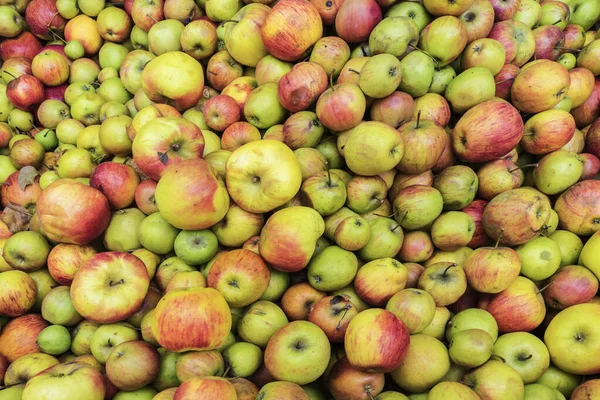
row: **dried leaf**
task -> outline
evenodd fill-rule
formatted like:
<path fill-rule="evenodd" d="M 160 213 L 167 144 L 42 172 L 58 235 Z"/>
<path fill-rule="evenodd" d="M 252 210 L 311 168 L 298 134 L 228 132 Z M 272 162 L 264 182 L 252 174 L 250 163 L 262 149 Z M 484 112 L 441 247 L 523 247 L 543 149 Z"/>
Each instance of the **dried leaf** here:
<path fill-rule="evenodd" d="M 168 154 L 167 152 L 161 153 L 162 152 L 157 152 L 158 157 L 160 162 L 164 165 L 165 165 L 168 163 L 169 157 L 168 159 Z"/>
<path fill-rule="evenodd" d="M 143 180 L 148 179 L 148 176 L 137 166 L 136 162 L 132 158 L 128 158 L 126 162 L 125 161 L 125 165 L 127 165 L 134 169 L 136 171 L 140 178 L 140 180 Z"/>
<path fill-rule="evenodd" d="M 27 230 L 32 216 L 26 208 L 22 206 L 13 203 L 9 203 L 8 205 L 0 215 L 0 219 L 7 225 L 9 229 L 13 234 L 19 232 Z"/>
<path fill-rule="evenodd" d="M 24 166 L 20 171 L 18 177 L 18 184 L 23 192 L 26 188 L 26 187 L 35 183 L 35 179 L 39 174 L 35 167 L 31 166 Z"/>

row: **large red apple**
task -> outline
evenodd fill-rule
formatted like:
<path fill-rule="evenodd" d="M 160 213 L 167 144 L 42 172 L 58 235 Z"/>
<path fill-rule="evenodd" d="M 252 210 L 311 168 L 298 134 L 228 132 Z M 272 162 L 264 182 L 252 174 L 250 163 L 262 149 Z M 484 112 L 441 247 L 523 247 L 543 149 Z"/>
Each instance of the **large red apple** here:
<path fill-rule="evenodd" d="M 36 342 L 39 333 L 48 326 L 48 322 L 43 319 L 41 315 L 37 314 L 27 314 L 13 319 L 6 324 L 0 333 L 0 356 L 4 356 L 11 363 L 23 355 L 40 352 L 39 348 Z"/>
<path fill-rule="evenodd" d="M 100 190 L 107 198 L 112 209 L 120 209 L 125 208 L 134 202 L 136 189 L 140 182 L 139 176 L 133 168 L 127 165 L 114 162 L 103 162 L 95 168 L 90 177 L 90 186 Z"/>
<path fill-rule="evenodd" d="M 597 193 L 600 193 L 600 180 L 585 180 L 572 186 L 560 195 L 555 204 L 554 209 L 558 215 L 559 219 L 559 227 L 570 231 L 578 235 L 589 236 L 600 230 L 600 198 Z"/>
<path fill-rule="evenodd" d="M 373 29 L 382 19 L 382 13 L 381 9 L 375 0 L 352 0 L 343 2 L 337 13 L 335 20 L 335 26 L 338 36 L 348 43 L 358 43 L 367 40 Z"/>
<path fill-rule="evenodd" d="M 30 60 L 41 51 L 42 45 L 38 39 L 30 32 L 24 32 L 15 38 L 5 38 L 0 44 L 0 59 L 7 60 L 16 57 L 24 57 Z"/>
<path fill-rule="evenodd" d="M 91 242 L 102 234 L 108 225 L 111 217 L 109 204 L 107 198 L 98 190 L 74 180 L 61 179 L 48 186 L 42 193 L 38 199 L 36 212 L 45 235 L 52 241 L 77 244 L 86 244 Z"/>
<path fill-rule="evenodd" d="M 298 112 L 306 109 L 317 100 L 320 95 L 327 89 L 328 83 L 327 75 L 323 69 L 319 64 L 311 62 L 303 62 L 293 66 L 291 71 L 285 74 L 278 82 L 278 98 L 282 106 L 291 112 Z"/>
<path fill-rule="evenodd" d="M 568 70 L 561 64 L 550 60 L 536 60 L 524 66 L 519 74 L 516 78 L 511 89 L 511 96 L 512 102 L 516 108 L 525 113 L 536 113 L 550 109 L 557 105 L 560 101 L 564 99 L 567 95 L 570 84 L 570 78 Z"/>
<path fill-rule="evenodd" d="M 34 0 L 26 7 L 25 17 L 31 32 L 41 39 L 45 40 L 49 40 L 53 38 L 51 31 L 60 32 L 64 29 L 66 21 L 58 12 L 56 5 L 56 0 Z"/>

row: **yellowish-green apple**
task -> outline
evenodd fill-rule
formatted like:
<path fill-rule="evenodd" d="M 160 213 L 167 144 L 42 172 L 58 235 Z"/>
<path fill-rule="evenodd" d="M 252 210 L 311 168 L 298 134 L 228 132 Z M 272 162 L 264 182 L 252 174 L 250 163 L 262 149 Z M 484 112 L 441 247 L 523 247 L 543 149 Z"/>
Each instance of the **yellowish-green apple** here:
<path fill-rule="evenodd" d="M 600 259 L 597 254 L 600 254 L 600 232 L 597 232 L 587 241 L 583 247 L 579 256 L 579 264 L 584 266 L 592 271 L 596 276 L 596 277 L 600 277 Z"/>
<path fill-rule="evenodd" d="M 103 400 L 106 390 L 103 376 L 99 371 L 90 365 L 80 362 L 69 362 L 54 366 L 37 375 L 27 382 L 22 394 L 22 400 L 37 400 L 47 398 L 51 398 L 72 399 L 80 397 L 84 397 L 89 400 Z"/>
<path fill-rule="evenodd" d="M 265 48 L 261 36 L 261 29 L 271 9 L 267 5 L 258 3 L 251 3 L 242 8 L 229 20 L 224 25 L 225 32 L 224 35 L 226 48 L 233 58 L 241 64 L 246 66 L 255 67 L 261 59 L 269 54 Z"/>
<path fill-rule="evenodd" d="M 302 173 L 300 164 L 293 151 L 283 143 L 275 140 L 262 140 L 248 143 L 233 151 L 227 160 L 226 169 L 226 177 L 227 189 L 232 199 L 244 210 L 255 213 L 262 213 L 270 211 L 285 204 L 297 194 L 302 182 Z"/>
<path fill-rule="evenodd" d="M 379 174 L 395 167 L 400 161 L 404 154 L 404 146 L 402 136 L 398 131 L 383 123 L 374 121 L 363 122 L 350 131 L 344 150 L 344 155 L 349 168 L 353 172 L 357 174 L 370 176 Z"/>

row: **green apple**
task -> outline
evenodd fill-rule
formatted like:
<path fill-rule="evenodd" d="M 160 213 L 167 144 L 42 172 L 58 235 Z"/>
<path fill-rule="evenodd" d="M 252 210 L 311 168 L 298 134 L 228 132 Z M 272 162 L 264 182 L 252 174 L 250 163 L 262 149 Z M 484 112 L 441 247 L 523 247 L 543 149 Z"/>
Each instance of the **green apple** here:
<path fill-rule="evenodd" d="M 3 259 L 13 268 L 27 272 L 37 270 L 45 266 L 50 250 L 50 245 L 44 236 L 38 232 L 30 231 L 24 231 L 16 233 L 9 238 L 4 245 L 3 250 Z"/>
<path fill-rule="evenodd" d="M 232 344 L 223 351 L 223 357 L 226 363 L 230 368 L 230 372 L 233 376 L 245 378 L 251 376 L 259 368 L 263 361 L 263 353 L 261 348 L 254 344 L 245 342 L 240 342 Z"/>
<path fill-rule="evenodd" d="M 333 214 L 343 206 L 347 199 L 347 189 L 343 180 L 336 174 L 328 170 L 327 173 L 323 173 L 314 175 L 305 180 L 301 187 L 301 197 L 304 203 L 309 205 L 316 210 L 323 216 L 327 216 Z"/>
<path fill-rule="evenodd" d="M 99 94 L 93 93 L 84 93 L 77 97 L 73 102 L 71 106 L 71 114 L 73 118 L 81 122 L 86 126 L 97 124 L 100 122 L 99 114 L 101 106 L 106 101 Z"/>
<path fill-rule="evenodd" d="M 539 379 L 549 367 L 550 363 L 550 357 L 548 350 L 543 342 L 535 336 L 526 332 L 514 332 L 505 334 L 499 337 L 494 346 L 493 354 L 503 360 L 508 365 L 516 370 L 525 384 L 533 383 Z"/>
<path fill-rule="evenodd" d="M 498 74 L 504 65 L 506 53 L 503 45 L 495 39 L 484 38 L 473 41 L 465 49 L 461 57 L 461 68 L 464 70 L 475 67 L 483 67 L 488 69 L 492 75 Z"/>
<path fill-rule="evenodd" d="M 286 111 L 279 101 L 277 96 L 278 88 L 277 84 L 273 83 L 267 83 L 258 87 L 251 92 L 246 101 L 244 108 L 244 116 L 248 122 L 260 129 L 267 129 L 284 121 L 286 115 Z"/>
<path fill-rule="evenodd" d="M 79 9 L 77 4 L 77 0 L 56 0 L 56 7 L 58 12 L 63 18 L 68 20 L 73 18 L 79 14 Z"/>
<path fill-rule="evenodd" d="M 34 126 L 33 115 L 29 112 L 15 108 L 9 112 L 7 123 L 12 129 L 17 129 L 22 132 L 27 132 L 33 129 Z"/>
<path fill-rule="evenodd" d="M 452 80 L 456 77 L 456 73 L 454 69 L 450 64 L 446 66 L 435 70 L 433 77 L 432 82 L 429 89 L 429 93 L 434 93 L 439 94 L 443 96 L 448 86 Z"/>
<path fill-rule="evenodd" d="M 446 328 L 452 316 L 452 314 L 447 307 L 440 306 L 442 307 L 437 307 L 435 312 L 434 317 L 430 324 L 422 331 L 420 333 L 435 337 L 439 340 L 444 340 L 445 336 Z"/>
<path fill-rule="evenodd" d="M 157 390 L 164 390 L 173 387 L 177 387 L 180 383 L 176 373 L 176 365 L 177 361 L 181 355 L 180 353 L 173 352 L 161 347 L 158 350 L 160 357 L 160 364 L 159 371 L 151 386 Z"/>
<path fill-rule="evenodd" d="M 80 10 L 85 14 L 91 17 L 95 17 L 104 9 L 106 2 L 105 0 L 77 0 L 77 4 Z"/>
<path fill-rule="evenodd" d="M 69 144 L 76 145 L 78 133 L 86 127 L 81 123 L 81 122 L 71 118 L 67 118 L 59 122 L 55 129 L 57 138 L 61 144 Z"/>
<path fill-rule="evenodd" d="M 565 150 L 558 150 L 547 154 L 537 162 L 537 166 L 533 171 L 533 176 L 536 187 L 543 193 L 550 195 L 555 195 L 560 193 L 567 189 L 579 181 L 583 171 L 583 161 L 576 153 Z"/>
<path fill-rule="evenodd" d="M 90 351 L 99 362 L 104 364 L 112 351 L 115 347 L 124 342 L 138 339 L 138 332 L 130 325 L 125 323 L 103 324 L 95 330 L 90 342 Z"/>
<path fill-rule="evenodd" d="M 52 325 L 43 329 L 38 335 L 36 342 L 41 351 L 47 354 L 54 355 L 59 355 L 64 353 L 71 348 L 71 335 L 67 328 L 61 325 Z"/>
<path fill-rule="evenodd" d="M 531 384 L 525 385 L 524 400 L 548 399 L 549 400 L 565 400 L 565 396 L 561 392 L 556 389 L 551 388 L 542 384 Z"/>
<path fill-rule="evenodd" d="M 354 253 L 343 249 L 337 246 L 329 246 L 316 256 L 312 258 L 308 265 L 308 282 L 316 289 L 325 292 L 339 290 L 352 282 L 358 269 L 358 261 Z M 336 268 L 331 268 L 332 265 L 336 265 Z"/>
<path fill-rule="evenodd" d="M 401 290 L 392 296 L 387 303 L 385 309 L 391 312 L 395 315 L 404 323 L 410 334 L 420 333 L 431 324 L 434 319 L 436 312 L 436 305 L 434 299 L 428 292 L 418 289 L 411 288 Z"/>
<path fill-rule="evenodd" d="M 463 22 L 454 16 L 446 15 L 447 16 L 438 17 L 425 27 L 421 33 L 419 47 L 435 58 L 439 67 L 446 66 L 459 57 L 466 45 L 468 41 L 467 29 Z"/>
<path fill-rule="evenodd" d="M 480 399 L 479 395 L 467 386 L 461 382 L 453 382 L 445 381 L 439 383 L 431 389 L 426 400 L 476 400 Z"/>
<path fill-rule="evenodd" d="M 58 145 L 58 140 L 55 131 L 50 129 L 43 129 L 35 135 L 34 139 L 41 143 L 46 151 L 53 151 Z"/>
<path fill-rule="evenodd" d="M 87 82 L 81 81 L 77 81 L 70 84 L 65 91 L 64 98 L 67 105 L 72 105 L 75 99 L 80 95 L 86 93 L 96 93 L 95 87 L 91 84 Z"/>
<path fill-rule="evenodd" d="M 105 79 L 97 89 L 97 93 L 107 102 L 116 102 L 122 104 L 121 112 L 125 113 L 127 108 L 123 105 L 131 99 L 131 94 L 128 92 L 120 78 L 114 76 L 113 78 Z M 102 105 L 99 113 L 101 122 L 107 117 L 106 103 Z M 103 115 L 104 119 L 101 119 Z"/>
<path fill-rule="evenodd" d="M 89 354 L 91 354 L 90 346 L 91 340 L 95 332 L 101 324 L 85 320 L 80 322 L 71 333 L 71 351 L 74 355 L 79 356 Z"/>
<path fill-rule="evenodd" d="M 64 152 L 57 161 L 56 172 L 60 178 L 71 178 L 90 177 L 94 168 L 94 164 L 90 152 L 84 149 L 79 149 L 75 148 Z"/>
<path fill-rule="evenodd" d="M 491 355 L 494 347 L 493 338 L 487 332 L 480 329 L 468 329 L 457 333 L 453 338 L 449 345 L 449 355 L 453 362 L 459 365 L 471 368 L 477 367 L 487 362 Z"/>
<path fill-rule="evenodd" d="M 569 0 L 571 1 L 560 0 L 569 4 L 570 14 L 569 23 L 579 25 L 586 31 L 590 30 L 600 16 L 600 4 L 583 0 Z"/>
<path fill-rule="evenodd" d="M 16 9 L 4 4 L 9 4 L 11 3 L 2 2 L 0 6 L 0 36 L 6 38 L 12 38 L 18 36 L 22 32 L 25 25 L 25 20 L 21 16 Z"/>
<path fill-rule="evenodd" d="M 134 25 L 131 31 L 130 35 L 130 39 L 133 47 L 138 50 L 148 50 L 148 33 L 137 26 Z"/>
<path fill-rule="evenodd" d="M 8 156 L 4 155 L 0 155 L 0 184 L 5 182 L 10 175 L 17 171 L 17 169 L 12 162 Z"/>
<path fill-rule="evenodd" d="M 261 36 L 261 28 L 270 10 L 271 9 L 263 4 L 248 4 L 243 7 L 224 23 L 224 40 L 227 50 L 236 61 L 245 66 L 256 67 L 261 59 L 269 54 L 265 48 Z M 213 4 L 218 2 L 210 0 Z"/>
<path fill-rule="evenodd" d="M 236 13 L 242 8 L 243 4 L 240 0 L 205 0 L 205 10 L 206 14 L 212 22 L 213 21 L 220 22 L 227 21 L 233 18 Z"/>
<path fill-rule="evenodd" d="M 262 348 L 265 348 L 270 339 L 278 329 L 288 324 L 288 318 L 280 307 L 270 301 L 260 300 L 249 306 L 245 311 L 244 314 L 237 324 L 238 335 L 246 342 L 254 344 Z"/>
<path fill-rule="evenodd" d="M 418 288 L 428 291 L 432 296 L 438 306 L 446 306 L 456 302 L 466 292 L 467 286 L 467 280 L 463 268 L 454 263 L 446 262 L 440 262 L 428 266 L 418 279 Z"/>
<path fill-rule="evenodd" d="M 561 256 L 561 260 L 560 267 L 577 264 L 579 259 L 580 254 L 584 246 L 582 240 L 575 234 L 566 230 L 557 230 L 548 237 L 559 245 Z"/>
<path fill-rule="evenodd" d="M 472 389 L 483 399 L 513 400 L 524 398 L 524 385 L 518 373 L 510 366 L 500 361 L 494 360 L 490 360 L 483 365 L 467 374 L 464 379 L 463 382 Z"/>
<path fill-rule="evenodd" d="M 259 86 L 268 83 L 278 83 L 281 78 L 292 69 L 292 64 L 288 62 L 282 61 L 269 54 L 259 60 L 256 66 L 256 80 Z"/>
<path fill-rule="evenodd" d="M 400 251 L 404 238 L 404 233 L 398 222 L 390 218 L 380 217 L 376 217 L 368 221 L 371 235 L 366 245 L 358 250 L 358 254 L 361 259 L 365 261 L 370 261 L 387 257 L 395 257 Z"/>
<path fill-rule="evenodd" d="M 580 383 L 582 377 L 565 372 L 553 365 L 550 365 L 548 369 L 544 373 L 536 382 L 537 383 L 545 385 L 551 388 L 559 390 L 565 397 L 569 397 L 573 391 Z"/>
<path fill-rule="evenodd" d="M 398 392 L 392 391 L 385 391 L 374 397 L 373 400 L 408 400 L 409 398 L 405 395 Z M 413 4 L 418 4 L 416 3 L 410 3 Z M 404 4 L 408 4 L 406 3 L 401 3 Z"/>
<path fill-rule="evenodd" d="M 29 273 L 29 276 L 33 279 L 35 283 L 37 288 L 37 292 L 36 301 L 32 309 L 37 311 L 41 310 L 42 301 L 51 290 L 59 285 L 53 278 L 46 267 L 40 270 L 34 271 Z"/>
<path fill-rule="evenodd" d="M 72 60 L 75 60 L 81 58 L 85 55 L 85 50 L 83 46 L 79 41 L 75 40 L 71 40 L 66 44 L 64 48 L 64 52 L 67 57 Z"/>
<path fill-rule="evenodd" d="M 402 79 L 402 73 L 403 69 L 399 59 L 390 54 L 384 53 L 373 56 L 365 63 L 360 72 L 359 82 L 359 86 L 365 95 L 375 98 L 382 98 L 387 96 L 394 92 L 398 87 Z"/>
<path fill-rule="evenodd" d="M 394 217 L 403 228 L 410 230 L 421 229 L 426 227 L 434 221 L 441 213 L 443 209 L 443 198 L 440 192 L 435 188 L 423 185 L 414 185 L 401 190 L 393 201 Z"/>
<path fill-rule="evenodd" d="M 0 400 L 22 400 L 22 394 L 24 390 L 24 385 L 19 385 L 17 386 L 10 387 L 3 389 L 0 393 Z"/>
<path fill-rule="evenodd" d="M 469 244 L 475 232 L 475 223 L 472 217 L 467 213 L 459 211 L 450 211 L 440 215 L 433 223 L 431 227 L 431 237 L 433 242 L 436 247 L 444 251 L 453 251 Z"/>
<path fill-rule="evenodd" d="M 154 399 L 158 392 L 151 387 L 147 386 L 133 391 L 120 391 L 111 399 L 116 400 L 150 400 Z"/>
<path fill-rule="evenodd" d="M 374 54 L 381 54 L 386 53 L 396 57 L 402 58 L 404 56 L 418 44 L 420 29 L 416 22 L 408 16 L 390 16 L 380 21 L 370 33 L 368 45 L 369 50 Z"/>
<path fill-rule="evenodd" d="M 576 67 L 577 60 L 575 55 L 571 53 L 562 53 L 556 61 L 564 66 L 567 70 L 571 70 Z M 529 0 L 532 1 L 534 0 Z"/>
<path fill-rule="evenodd" d="M 516 250 L 521 262 L 521 274 L 535 281 L 546 279 L 555 273 L 559 268 L 561 261 L 560 247 L 556 242 L 549 238 L 541 236 L 519 246 Z"/>
<path fill-rule="evenodd" d="M 402 16 L 411 18 L 414 21 L 418 28 L 419 32 L 423 30 L 425 27 L 433 18 L 421 3 L 415 2 L 399 2 L 401 3 L 394 4 L 388 8 L 384 15 L 386 17 L 398 17 Z"/>
<path fill-rule="evenodd" d="M 120 68 L 125 58 L 129 52 L 129 49 L 123 45 L 115 43 L 110 42 L 106 42 L 99 50 L 99 64 L 102 69 L 109 67 L 115 68 L 117 71 Z"/>
<path fill-rule="evenodd" d="M 446 333 L 446 339 L 449 343 L 457 333 L 464 330 L 475 329 L 480 329 L 486 331 L 492 338 L 494 343 L 498 337 L 498 325 L 496 321 L 490 313 L 484 310 L 476 308 L 470 308 L 459 312 L 449 321 Z"/>
<path fill-rule="evenodd" d="M 150 29 L 147 36 L 149 50 L 156 55 L 160 55 L 172 51 L 181 51 L 181 45 L 180 38 L 184 29 L 184 24 L 175 19 L 165 19 L 154 24 Z"/>
<path fill-rule="evenodd" d="M 157 254 L 166 254 L 173 251 L 175 240 L 180 231 L 167 222 L 158 212 L 156 212 L 146 217 L 140 225 L 137 234 L 139 240 L 143 247 Z"/>
<path fill-rule="evenodd" d="M 70 295 L 70 287 L 66 286 L 58 286 L 53 289 L 47 294 L 42 302 L 41 309 L 41 313 L 44 319 L 53 324 L 58 325 L 70 326 L 75 325 L 80 322 L 82 318 L 73 305 Z"/>
<path fill-rule="evenodd" d="M 414 97 L 420 97 L 428 92 L 433 82 L 435 71 L 435 65 L 431 57 L 420 51 L 412 51 L 401 60 L 402 79 L 398 88 L 400 90 L 409 94 Z"/>
<path fill-rule="evenodd" d="M 205 230 L 188 231 L 184 230 L 180 232 L 175 239 L 174 244 L 174 249 L 175 253 L 181 260 L 190 265 L 199 265 L 207 262 L 214 257 L 218 249 L 218 242 L 217 237 L 210 229 L 203 229 Z"/>
<path fill-rule="evenodd" d="M 523 23 L 531 29 L 536 25 L 539 19 L 541 12 L 541 7 L 538 1 L 534 0 L 521 0 L 516 13 L 515 14 L 512 19 L 519 22 Z"/>
<path fill-rule="evenodd" d="M 446 346 L 441 342 L 433 337 L 421 334 L 410 335 L 410 344 L 407 355 L 400 367 L 390 373 L 393 380 L 399 387 L 412 393 L 416 393 L 423 392 L 430 389 L 438 383 L 446 374 L 450 368 L 450 359 Z"/>
<path fill-rule="evenodd" d="M 464 71 L 451 81 L 446 90 L 445 96 L 454 111 L 461 114 L 464 113 L 477 104 L 493 99 L 495 95 L 496 85 L 493 75 L 488 68 L 482 67 L 473 67 Z"/>
<path fill-rule="evenodd" d="M 138 249 L 142 247 L 137 234 L 139 227 L 146 216 L 138 208 L 130 208 L 117 211 L 113 213 L 109 224 L 104 234 L 104 238 L 103 242 L 105 247 L 110 251 L 129 252 Z"/>

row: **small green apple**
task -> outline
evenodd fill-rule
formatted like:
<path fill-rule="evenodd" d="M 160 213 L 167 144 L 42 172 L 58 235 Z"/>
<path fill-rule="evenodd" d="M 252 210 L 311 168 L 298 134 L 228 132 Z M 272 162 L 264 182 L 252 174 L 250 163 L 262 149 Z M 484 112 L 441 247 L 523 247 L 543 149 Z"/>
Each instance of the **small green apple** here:
<path fill-rule="evenodd" d="M 312 258 L 308 265 L 308 279 L 311 286 L 320 291 L 327 292 L 341 289 L 353 281 L 358 269 L 358 261 L 354 253 L 343 249 L 337 246 L 329 246 L 316 256 Z M 336 268 L 331 268 L 332 265 L 336 265 Z"/>
<path fill-rule="evenodd" d="M 491 357 L 494 346 L 492 337 L 487 332 L 480 329 L 469 329 L 457 333 L 453 338 L 449 345 L 449 354 L 453 362 L 459 365 L 471 368 L 477 367 L 485 363 Z"/>
<path fill-rule="evenodd" d="M 38 335 L 36 342 L 41 351 L 47 354 L 54 355 L 59 355 L 69 350 L 71 343 L 71 336 L 67 328 L 61 325 L 51 325 L 42 330 Z"/>
<path fill-rule="evenodd" d="M 181 260 L 190 265 L 199 265 L 207 262 L 214 257 L 218 249 L 218 241 L 216 235 L 209 229 L 189 231 L 184 230 L 179 233 L 175 239 L 174 244 L 174 249 L 175 253 Z"/>
<path fill-rule="evenodd" d="M 263 353 L 260 347 L 254 344 L 245 342 L 236 342 L 223 351 L 223 357 L 227 365 L 231 368 L 230 371 L 233 376 L 240 377 L 247 377 L 253 374 L 260 366 L 263 361 Z"/>
<path fill-rule="evenodd" d="M 555 273 L 558 269 L 560 265 L 561 259 L 560 247 L 556 242 L 549 238 L 541 236 L 526 243 L 519 246 L 516 251 L 521 261 L 521 274 L 535 281 L 546 279 Z"/>
<path fill-rule="evenodd" d="M 137 233 L 139 242 L 147 249 L 157 254 L 166 254 L 173 251 L 175 240 L 180 231 L 165 220 L 159 212 L 156 212 L 146 217 L 140 225 Z"/>

